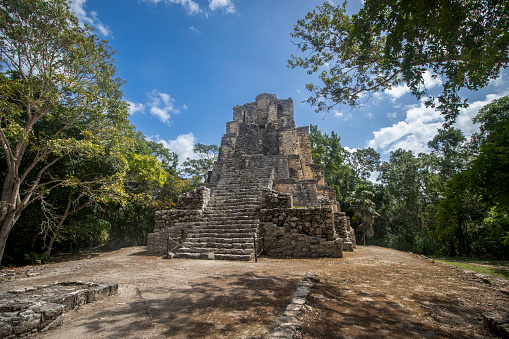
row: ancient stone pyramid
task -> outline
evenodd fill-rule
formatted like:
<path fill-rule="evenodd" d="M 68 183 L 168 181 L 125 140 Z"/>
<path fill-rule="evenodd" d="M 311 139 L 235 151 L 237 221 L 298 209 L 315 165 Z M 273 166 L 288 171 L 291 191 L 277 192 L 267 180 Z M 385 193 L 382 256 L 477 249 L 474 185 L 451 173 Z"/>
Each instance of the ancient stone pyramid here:
<path fill-rule="evenodd" d="M 233 121 L 227 122 L 226 131 L 222 138 L 220 154 L 209 175 L 208 182 L 180 197 L 177 210 L 156 211 L 155 230 L 148 237 L 148 252 L 155 254 L 166 254 L 172 257 L 210 259 L 252 260 L 256 249 L 270 256 L 299 257 L 342 257 L 343 250 L 352 251 L 355 246 L 354 235 L 348 218 L 341 212 L 333 189 L 328 187 L 319 165 L 313 164 L 307 127 L 295 128 L 293 99 L 280 100 L 274 94 L 259 94 L 255 102 L 233 107 Z"/>

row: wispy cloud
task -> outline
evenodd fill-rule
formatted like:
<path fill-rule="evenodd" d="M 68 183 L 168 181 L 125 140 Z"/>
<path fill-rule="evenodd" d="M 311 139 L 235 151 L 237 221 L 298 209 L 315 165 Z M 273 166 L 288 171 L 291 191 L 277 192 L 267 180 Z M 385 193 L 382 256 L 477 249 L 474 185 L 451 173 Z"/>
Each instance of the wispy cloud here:
<path fill-rule="evenodd" d="M 180 108 L 176 106 L 175 101 L 169 94 L 164 93 L 157 90 L 153 90 L 148 96 L 150 101 L 146 104 L 150 108 L 149 112 L 153 115 L 159 118 L 163 123 L 169 123 L 170 121 L 171 114 L 179 114 L 181 111 L 181 109 L 187 109 L 187 105 L 184 105 Z"/>
<path fill-rule="evenodd" d="M 209 0 L 209 7 L 211 11 L 220 10 L 222 10 L 224 14 L 234 14 L 236 13 L 236 9 L 234 5 L 231 1 L 232 0 Z"/>
<path fill-rule="evenodd" d="M 187 110 L 188 106 L 184 104 L 179 107 L 176 103 L 175 99 L 168 94 L 157 90 L 152 90 L 147 96 L 149 100 L 145 103 L 135 103 L 127 100 L 126 102 L 129 104 L 129 114 L 132 115 L 139 112 L 142 113 L 146 113 L 145 109 L 148 108 L 148 112 L 152 115 L 157 117 L 161 121 L 168 124 L 170 123 L 171 115 L 174 114 L 179 114 L 183 110 Z"/>
<path fill-rule="evenodd" d="M 142 0 L 142 1 L 150 3 L 157 4 L 156 5 L 160 3 L 167 5 L 171 5 L 175 4 L 180 5 L 187 11 L 189 15 L 193 15 L 201 13 L 202 11 L 198 3 L 192 0 Z"/>
<path fill-rule="evenodd" d="M 189 15 L 194 15 L 204 13 L 208 16 L 207 10 L 200 7 L 200 6 L 196 1 L 192 0 L 141 0 L 144 2 L 156 4 L 156 5 L 160 3 L 167 5 L 180 5 L 186 10 Z M 209 0 L 208 11 L 212 12 L 220 10 L 225 14 L 236 14 L 236 8 L 231 0 Z"/>
<path fill-rule="evenodd" d="M 352 114 L 351 113 L 347 113 L 341 112 L 338 110 L 332 110 L 332 111 L 334 117 L 342 119 L 346 121 L 352 118 Z"/>
<path fill-rule="evenodd" d="M 202 32 L 193 26 L 192 26 L 188 28 L 190 29 L 190 30 L 195 32 L 201 34 Z"/>
<path fill-rule="evenodd" d="M 96 11 L 87 12 L 84 7 L 87 0 L 70 0 L 71 10 L 75 13 L 76 17 L 81 21 L 79 22 L 85 23 L 93 27 L 99 31 L 102 36 L 109 37 L 113 37 L 112 31 L 104 24 L 98 19 L 98 15 Z"/>

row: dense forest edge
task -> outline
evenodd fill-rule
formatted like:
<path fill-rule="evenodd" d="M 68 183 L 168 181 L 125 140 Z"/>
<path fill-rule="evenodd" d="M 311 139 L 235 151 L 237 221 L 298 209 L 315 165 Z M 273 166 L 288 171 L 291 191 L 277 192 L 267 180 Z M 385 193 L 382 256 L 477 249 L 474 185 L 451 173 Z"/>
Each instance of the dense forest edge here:
<path fill-rule="evenodd" d="M 430 152 L 418 154 L 399 148 L 385 160 L 372 148 L 349 150 L 341 146 L 341 139 L 335 132 L 323 133 L 311 124 L 310 131 L 313 161 L 322 166 L 328 185 L 335 189 L 342 209 L 351 219 L 360 244 L 384 246 L 426 255 L 508 259 L 509 253 L 509 97 L 499 98 L 482 108 L 474 120 L 481 130 L 468 139 L 452 125 L 460 107 L 467 107 L 467 100 L 457 96 L 461 88 L 478 89 L 497 77 L 509 62 L 508 12 L 504 2 L 477 1 L 455 4 L 458 20 L 432 23 L 418 19 L 437 7 L 414 9 L 417 23 L 404 22 L 406 7 L 395 9 L 387 4 L 368 0 L 357 15 L 348 17 L 343 5 L 335 6 L 326 3 L 297 23 L 293 37 L 302 41 L 296 44 L 302 52 L 313 52 L 306 58 L 292 56 L 288 67 L 301 67 L 317 73 L 325 63 L 335 59 L 338 64 L 320 77 L 325 86 L 306 85 L 314 95 L 307 100 L 321 112 L 343 102 L 355 106 L 362 91 L 381 91 L 404 82 L 419 99 L 427 94 L 421 86 L 423 72 L 431 70 L 448 79 L 440 96 L 430 99 L 429 105 L 441 109 L 446 121 L 428 145 Z M 196 159 L 187 159 L 180 167 L 178 156 L 158 143 L 147 139 L 129 123 L 128 105 L 120 92 L 123 81 L 115 76 L 114 51 L 86 25 L 81 25 L 65 0 L 0 0 L 0 164 L 1 192 L 0 211 L 0 265 L 15 266 L 48 262 L 55 253 L 78 251 L 91 247 L 104 246 L 109 249 L 146 244 L 146 236 L 154 229 L 154 211 L 175 208 L 179 196 L 205 181 L 219 150 L 216 145 L 195 144 Z M 448 55 L 435 56 L 418 44 L 418 34 L 428 34 L 429 46 L 440 46 L 458 40 L 463 44 L 461 49 L 448 48 Z M 459 24 L 469 34 L 477 34 L 481 39 L 446 36 L 445 31 L 457 33 L 451 24 Z M 475 31 L 466 29 L 481 15 L 476 4 L 491 12 Z M 321 32 L 337 31 L 334 50 Z M 343 73 L 345 63 L 357 73 L 355 80 Z M 479 48 L 488 51 L 483 60 L 473 57 Z M 394 29 L 399 19 L 404 28 L 412 23 L 412 30 Z M 416 36 L 397 36 L 415 30 Z M 463 60 L 465 65 L 459 68 L 454 60 Z M 373 13 L 390 13 L 385 19 Z M 350 87 L 346 81 L 348 76 L 355 86 Z"/>

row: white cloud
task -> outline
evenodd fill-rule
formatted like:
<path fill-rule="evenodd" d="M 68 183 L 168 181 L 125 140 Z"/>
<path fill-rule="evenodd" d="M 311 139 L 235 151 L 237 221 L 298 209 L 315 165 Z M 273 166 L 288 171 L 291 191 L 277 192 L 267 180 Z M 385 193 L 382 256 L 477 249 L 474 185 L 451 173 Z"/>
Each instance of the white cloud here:
<path fill-rule="evenodd" d="M 442 85 L 442 82 L 440 78 L 433 78 L 432 74 L 428 71 L 425 71 L 423 75 L 424 84 L 424 88 L 429 89 Z"/>
<path fill-rule="evenodd" d="M 409 87 L 405 85 L 399 85 L 393 87 L 389 90 L 386 90 L 385 93 L 392 97 L 393 101 L 394 100 L 399 98 L 410 91 Z"/>
<path fill-rule="evenodd" d="M 348 146 L 344 146 L 344 149 L 351 153 L 353 153 L 357 151 L 359 149 L 357 148 L 349 148 Z"/>
<path fill-rule="evenodd" d="M 181 109 L 186 110 L 188 105 L 184 105 L 179 109 L 175 104 L 175 100 L 168 94 L 161 92 L 157 90 L 154 90 L 148 94 L 150 101 L 146 106 L 150 107 L 149 112 L 153 115 L 159 118 L 162 122 L 166 123 L 170 123 L 171 114 L 179 114 L 181 111 Z"/>
<path fill-rule="evenodd" d="M 190 30 L 195 32 L 201 34 L 202 32 L 193 26 L 192 26 L 188 28 L 190 29 Z"/>
<path fill-rule="evenodd" d="M 85 2 L 88 0 L 71 0 L 70 4 L 71 6 L 71 11 L 75 13 L 76 17 L 80 20 L 81 23 L 85 23 L 97 29 L 103 36 L 108 37 L 112 37 L 112 31 L 97 18 L 97 12 L 93 11 L 88 13 L 84 8 Z"/>
<path fill-rule="evenodd" d="M 236 9 L 234 5 L 231 1 L 232 0 L 209 0 L 209 7 L 211 11 L 219 10 L 219 9 L 223 10 L 223 13 L 228 14 L 234 14 L 236 13 Z"/>
<path fill-rule="evenodd" d="M 472 119 L 476 116 L 478 112 L 482 107 L 503 96 L 504 95 L 492 94 L 487 95 L 485 100 L 477 101 L 470 104 L 469 107 L 460 110 L 460 114 L 456 120 L 454 127 L 458 128 L 463 131 L 463 132 L 468 139 L 473 133 L 479 132 L 479 128 L 478 124 L 473 125 Z"/>
<path fill-rule="evenodd" d="M 348 120 L 352 117 L 351 113 L 346 113 L 346 114 L 337 110 L 333 110 L 334 117 L 343 119 L 344 121 Z"/>
<path fill-rule="evenodd" d="M 429 107 L 425 107 L 424 101 L 428 99 L 423 98 L 419 105 L 410 106 L 406 111 L 406 120 L 398 122 L 391 126 L 373 132 L 374 138 L 367 143 L 367 147 L 372 147 L 377 150 L 381 150 L 383 154 L 387 154 L 400 148 L 413 151 L 414 153 L 428 152 L 427 142 L 431 140 L 442 126 L 444 119 L 438 110 Z M 461 109 L 454 126 L 462 131 L 467 138 L 479 130 L 478 126 L 473 124 L 472 119 L 482 107 L 496 99 L 502 97 L 504 94 L 488 94 L 485 100 L 476 101 L 470 104 L 467 108 Z"/>
<path fill-rule="evenodd" d="M 193 147 L 196 143 L 196 139 L 192 133 L 179 135 L 175 140 L 168 140 L 168 141 L 160 139 L 159 135 L 153 136 L 146 139 L 150 141 L 155 141 L 162 144 L 166 148 L 175 153 L 178 154 L 179 164 L 180 166 L 187 158 L 196 159 L 196 155 L 193 151 Z"/>
<path fill-rule="evenodd" d="M 130 115 L 134 114 L 138 112 L 143 112 L 145 107 L 144 108 L 144 104 L 140 103 L 136 103 L 126 100 L 129 106 L 128 110 Z"/>
<path fill-rule="evenodd" d="M 374 138 L 368 142 L 368 147 L 380 150 L 385 154 L 400 148 L 411 150 L 418 153 L 427 151 L 427 142 L 433 138 L 437 131 L 442 126 L 443 118 L 438 110 L 431 108 L 425 107 L 425 99 L 422 99 L 419 105 L 410 106 L 406 112 L 406 119 L 397 123 L 392 126 L 383 128 L 374 132 Z"/>

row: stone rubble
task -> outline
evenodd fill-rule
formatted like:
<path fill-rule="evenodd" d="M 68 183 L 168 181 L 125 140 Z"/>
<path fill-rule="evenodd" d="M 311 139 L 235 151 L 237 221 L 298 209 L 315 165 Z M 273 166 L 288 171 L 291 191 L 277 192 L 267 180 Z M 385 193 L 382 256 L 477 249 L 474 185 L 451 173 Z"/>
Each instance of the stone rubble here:
<path fill-rule="evenodd" d="M 253 103 L 233 107 L 233 121 L 227 122 L 226 131 L 222 138 L 219 157 L 209 175 L 208 182 L 179 198 L 177 209 L 156 212 L 154 232 L 148 235 L 147 249 L 149 253 L 179 258 L 250 260 L 254 258 L 255 247 L 272 256 L 289 257 L 342 257 L 343 251 L 352 251 L 355 247 L 355 236 L 348 217 L 341 211 L 333 189 L 328 187 L 320 167 L 312 162 L 308 127 L 295 128 L 293 99 L 280 100 L 274 94 L 259 94 Z"/>
<path fill-rule="evenodd" d="M 315 272 L 308 272 L 303 278 L 293 295 L 290 303 L 280 318 L 276 326 L 271 333 L 270 338 L 285 338 L 289 339 L 293 338 L 295 331 L 301 327 L 302 323 L 298 318 L 302 312 L 311 289 L 314 285 L 314 283 L 318 283 L 320 280 Z"/>

